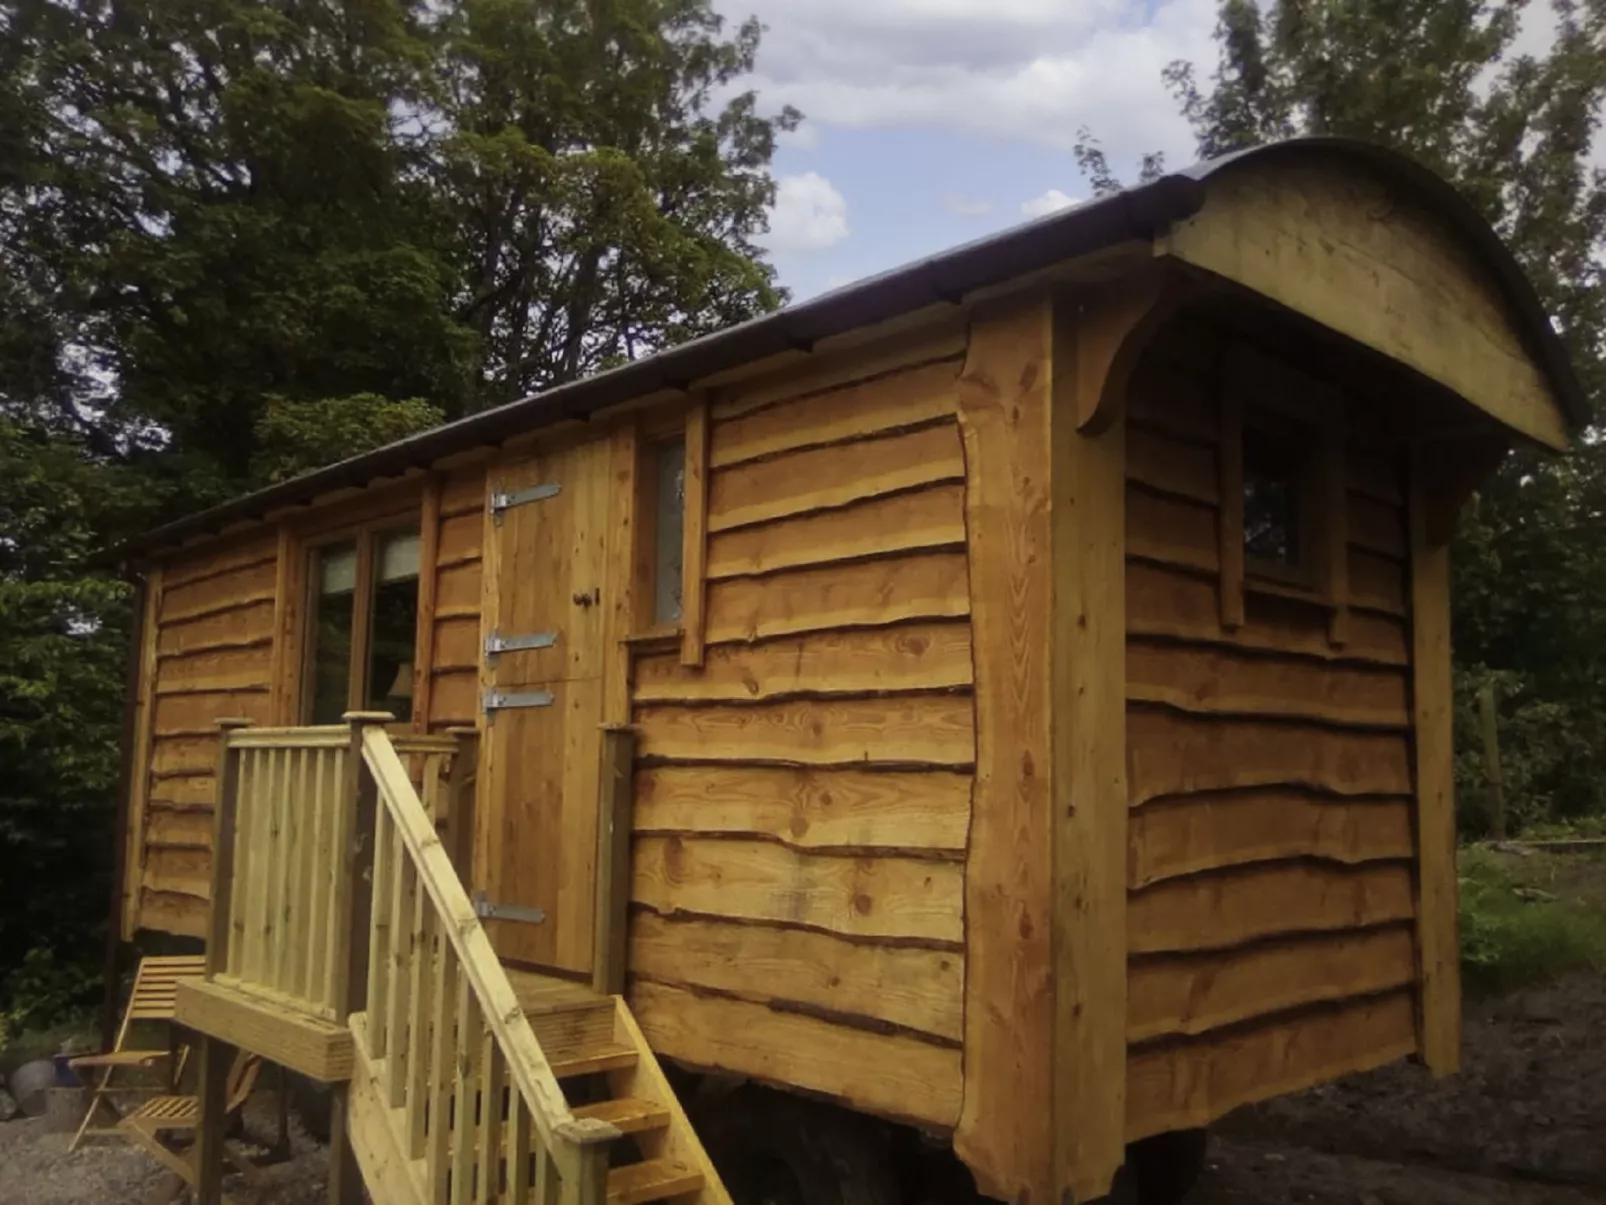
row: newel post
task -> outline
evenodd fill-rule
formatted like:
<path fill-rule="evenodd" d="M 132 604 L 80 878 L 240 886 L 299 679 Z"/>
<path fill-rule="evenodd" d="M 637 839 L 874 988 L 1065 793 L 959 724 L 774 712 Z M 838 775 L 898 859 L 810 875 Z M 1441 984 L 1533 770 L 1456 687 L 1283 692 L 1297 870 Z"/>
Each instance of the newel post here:
<path fill-rule="evenodd" d="M 344 856 L 334 898 L 333 932 L 346 942 L 346 957 L 334 959 L 333 998 L 340 1023 L 348 1024 L 350 1015 L 365 1008 L 373 884 L 374 845 L 377 810 L 377 785 L 362 753 L 367 729 L 394 721 L 389 713 L 352 711 L 343 716 L 350 730 L 340 834 Z M 328 1195 L 329 1205 L 357 1205 L 362 1199 L 362 1179 L 349 1138 L 350 1082 L 337 1085 L 332 1094 Z"/>
<path fill-rule="evenodd" d="M 215 777 L 216 799 L 214 808 L 209 918 L 206 945 L 206 971 L 208 978 L 227 970 L 227 949 L 231 923 L 232 893 L 238 808 L 240 752 L 231 741 L 231 733 L 250 726 L 252 721 L 242 718 L 224 718 L 217 721 L 219 730 L 217 767 Z"/>

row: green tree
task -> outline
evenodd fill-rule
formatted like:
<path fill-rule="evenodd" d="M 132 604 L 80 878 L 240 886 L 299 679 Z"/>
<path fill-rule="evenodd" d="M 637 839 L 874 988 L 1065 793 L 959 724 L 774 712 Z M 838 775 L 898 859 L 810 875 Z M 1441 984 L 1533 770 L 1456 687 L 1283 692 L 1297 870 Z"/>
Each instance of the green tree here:
<path fill-rule="evenodd" d="M 1510 0 L 1221 0 L 1216 37 L 1219 59 L 1206 87 L 1192 64 L 1174 63 L 1165 73 L 1206 157 L 1296 134 L 1343 135 L 1378 142 L 1409 154 L 1457 185 L 1475 203 L 1521 261 L 1565 341 L 1596 412 L 1606 389 L 1606 177 L 1588 158 L 1606 107 L 1606 2 L 1552 0 L 1556 39 L 1542 55 L 1514 53 L 1524 2 Z M 1468 511 L 1454 551 L 1459 763 L 1466 826 L 1482 824 L 1482 763 L 1470 700 L 1478 685 L 1493 678 L 1501 686 L 1504 763 L 1515 820 L 1524 823 L 1606 810 L 1606 456 L 1594 433 L 1562 460 L 1523 451 L 1512 455 Z"/>
<path fill-rule="evenodd" d="M 751 238 L 763 230 L 775 189 L 767 171 L 777 131 L 797 124 L 794 110 L 762 118 L 751 92 L 713 100 L 752 67 L 761 28 L 749 20 L 729 38 L 706 0 L 453 0 L 436 27 L 437 110 L 426 124 L 443 132 L 430 147 L 431 175 L 455 226 L 460 289 L 456 313 L 481 339 L 483 400 L 489 404 L 525 395 L 775 308 L 783 298 Z"/>

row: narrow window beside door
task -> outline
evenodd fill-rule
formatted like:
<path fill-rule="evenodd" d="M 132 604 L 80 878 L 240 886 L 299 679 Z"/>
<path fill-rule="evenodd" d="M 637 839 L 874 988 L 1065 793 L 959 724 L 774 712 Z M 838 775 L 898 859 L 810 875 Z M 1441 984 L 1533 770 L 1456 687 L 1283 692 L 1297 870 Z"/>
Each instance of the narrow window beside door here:
<path fill-rule="evenodd" d="M 685 492 L 685 444 L 683 439 L 673 439 L 654 445 L 652 463 L 655 476 L 655 495 L 653 577 L 653 621 L 655 625 L 679 622 L 682 615 L 683 539 Z"/>
<path fill-rule="evenodd" d="M 400 721 L 411 720 L 413 669 L 418 603 L 419 539 L 416 529 L 361 533 L 356 537 L 314 549 L 312 578 L 316 591 L 313 613 L 309 710 L 312 724 L 337 724 L 346 710 L 387 710 Z"/>

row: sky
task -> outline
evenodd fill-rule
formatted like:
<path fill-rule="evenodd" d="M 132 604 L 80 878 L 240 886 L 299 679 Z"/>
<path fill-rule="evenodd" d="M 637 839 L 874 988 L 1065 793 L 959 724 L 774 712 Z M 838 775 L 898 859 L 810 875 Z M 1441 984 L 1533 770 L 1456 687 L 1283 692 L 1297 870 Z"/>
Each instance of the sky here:
<path fill-rule="evenodd" d="M 1091 192 L 1071 153 L 1081 126 L 1098 138 L 1119 178 L 1134 180 L 1142 153 L 1160 151 L 1173 168 L 1195 160 L 1193 139 L 1161 77 L 1167 63 L 1190 60 L 1206 80 L 1215 66 L 1216 0 L 715 0 L 715 8 L 733 24 L 754 14 L 766 25 L 755 74 L 745 80 L 768 112 L 790 103 L 806 116 L 801 128 L 784 139 L 771 166 L 779 187 L 768 234 L 761 239 L 784 285 L 800 300 L 1082 200 Z M 1548 41 L 1548 28 L 1525 29 L 1519 45 Z"/>

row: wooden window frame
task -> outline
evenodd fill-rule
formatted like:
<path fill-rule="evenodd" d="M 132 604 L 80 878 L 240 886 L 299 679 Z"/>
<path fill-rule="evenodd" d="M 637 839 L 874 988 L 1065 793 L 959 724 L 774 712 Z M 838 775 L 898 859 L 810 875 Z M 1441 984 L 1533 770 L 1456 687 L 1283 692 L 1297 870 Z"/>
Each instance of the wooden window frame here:
<path fill-rule="evenodd" d="M 319 582 L 314 567 L 318 553 L 329 546 L 349 541 L 355 542 L 357 558 L 351 643 L 348 659 L 347 710 L 364 710 L 373 606 L 357 606 L 355 600 L 373 597 L 374 553 L 380 536 L 402 531 L 417 531 L 420 541 L 419 590 L 422 599 L 424 574 L 432 568 L 424 563 L 423 517 L 416 505 L 336 526 L 320 527 L 315 533 L 304 533 L 295 543 L 295 561 L 302 578 L 299 593 L 301 604 L 294 659 L 297 679 L 289 696 L 295 701 L 294 724 L 311 724 L 315 676 L 312 663 L 316 654 L 316 620 Z M 386 726 L 393 731 L 407 731 L 413 727 L 413 717 Z M 416 683 L 419 643 L 415 629 L 414 658 Z M 418 707 L 415 685 L 414 710 Z"/>
<path fill-rule="evenodd" d="M 633 487 L 632 612 L 627 642 L 636 650 L 679 648 L 682 665 L 702 665 L 705 622 L 709 416 L 707 398 L 698 397 L 685 406 L 638 419 Z M 682 519 L 681 614 L 677 620 L 659 621 L 655 612 L 658 577 L 658 472 L 657 451 L 663 444 L 680 440 L 685 453 Z"/>
<path fill-rule="evenodd" d="M 1244 597 L 1251 593 L 1323 604 L 1329 611 L 1329 642 L 1338 647 L 1346 642 L 1348 630 L 1348 576 L 1346 400 L 1337 388 L 1267 355 L 1241 345 L 1229 359 L 1222 384 L 1219 446 L 1221 622 L 1229 631 L 1244 624 Z M 1254 557 L 1248 551 L 1244 499 L 1247 433 L 1274 425 L 1304 428 L 1312 450 L 1300 460 L 1295 482 L 1300 559 L 1296 566 Z"/>

